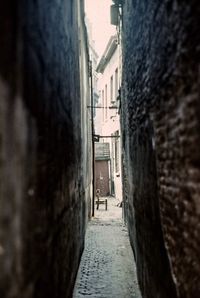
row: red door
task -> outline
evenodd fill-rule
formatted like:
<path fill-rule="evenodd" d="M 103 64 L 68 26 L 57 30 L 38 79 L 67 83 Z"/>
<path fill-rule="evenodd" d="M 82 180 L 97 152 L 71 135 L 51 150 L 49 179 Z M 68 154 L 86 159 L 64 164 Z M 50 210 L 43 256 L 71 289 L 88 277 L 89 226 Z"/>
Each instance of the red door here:
<path fill-rule="evenodd" d="M 108 196 L 110 195 L 109 182 L 109 164 L 108 160 L 103 160 L 101 161 L 96 161 L 95 164 L 95 173 L 96 185 L 96 189 L 100 189 L 100 196 Z"/>

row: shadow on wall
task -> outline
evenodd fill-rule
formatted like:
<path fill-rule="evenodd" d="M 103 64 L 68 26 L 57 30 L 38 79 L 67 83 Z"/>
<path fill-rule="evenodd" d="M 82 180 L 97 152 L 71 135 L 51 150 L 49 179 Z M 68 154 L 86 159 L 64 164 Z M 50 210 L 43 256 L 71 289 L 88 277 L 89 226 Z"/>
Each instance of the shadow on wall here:
<path fill-rule="evenodd" d="M 137 263 L 139 280 L 144 297 L 176 297 L 176 292 L 179 297 L 200 297 L 200 263 L 199 252 L 200 244 L 199 213 L 200 157 L 199 148 L 200 142 L 199 129 L 200 125 L 199 82 L 199 71 L 200 59 L 199 50 L 200 42 L 199 35 L 200 27 L 199 23 L 200 5 L 197 0 L 179 2 L 175 1 L 150 1 L 147 6 L 145 1 L 134 2 L 129 0 L 124 3 L 123 14 L 123 68 L 122 113 L 123 147 L 126 157 L 124 161 L 124 171 L 127 181 L 124 193 L 128 200 L 127 207 L 129 232 Z M 154 129 L 154 135 L 152 144 L 152 124 Z"/>
<path fill-rule="evenodd" d="M 70 297 L 77 268 L 84 243 L 85 222 L 87 217 L 87 198 L 90 190 L 86 189 L 86 185 L 90 185 L 90 176 L 83 180 L 81 155 L 82 149 L 81 140 L 84 136 L 80 127 L 81 99 L 79 81 L 80 76 L 79 65 L 78 23 L 76 17 L 79 13 L 74 1 L 53 2 L 45 1 L 41 3 L 37 1 L 9 1 L 0 3 L 1 24 L 0 29 L 1 46 L 0 51 L 0 165 L 1 182 L 0 187 L 0 297 L 45 298 Z M 80 4 L 80 15 L 84 13 Z M 83 55 L 81 59 L 89 58 Z M 88 159 L 90 153 L 88 148 Z M 82 42 L 87 42 L 82 38 Z"/>

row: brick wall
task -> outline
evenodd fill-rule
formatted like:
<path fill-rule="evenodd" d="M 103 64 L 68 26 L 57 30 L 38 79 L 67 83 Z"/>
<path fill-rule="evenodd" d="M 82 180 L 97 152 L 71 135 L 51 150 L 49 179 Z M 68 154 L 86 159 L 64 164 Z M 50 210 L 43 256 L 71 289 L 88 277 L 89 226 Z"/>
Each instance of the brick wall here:
<path fill-rule="evenodd" d="M 131 240 L 136 260 L 139 280 L 144 297 L 200 297 L 200 260 L 198 251 L 200 247 L 200 215 L 199 211 L 200 201 L 199 189 L 200 185 L 200 154 L 199 147 L 200 139 L 199 69 L 200 61 L 199 49 L 200 43 L 199 32 L 200 28 L 199 24 L 200 6 L 198 0 L 186 1 L 133 1 L 127 0 L 124 5 L 123 30 L 123 62 L 122 113 L 124 169 L 126 184 L 124 191 L 128 207 L 126 212 Z"/>
<path fill-rule="evenodd" d="M 70 297 L 76 272 L 84 242 L 84 234 L 87 217 L 87 209 L 90 192 L 90 179 L 89 175 L 83 179 L 83 144 L 88 155 L 84 157 L 84 164 L 87 160 L 90 167 L 90 146 L 87 142 L 89 135 L 89 130 L 80 128 L 80 115 L 84 113 L 81 102 L 79 62 L 81 58 L 88 61 L 87 51 L 83 52 L 80 58 L 79 53 L 78 18 L 78 9 L 75 1 L 9 1 L 0 1 L 0 17 L 1 21 L 0 32 L 1 45 L 0 50 L 0 155 L 0 264 L 1 271 L 0 278 L 0 297 L 11 298 L 50 297 L 54 298 Z M 83 14 L 81 5 L 79 15 Z M 86 120 L 83 125 L 88 125 Z"/>

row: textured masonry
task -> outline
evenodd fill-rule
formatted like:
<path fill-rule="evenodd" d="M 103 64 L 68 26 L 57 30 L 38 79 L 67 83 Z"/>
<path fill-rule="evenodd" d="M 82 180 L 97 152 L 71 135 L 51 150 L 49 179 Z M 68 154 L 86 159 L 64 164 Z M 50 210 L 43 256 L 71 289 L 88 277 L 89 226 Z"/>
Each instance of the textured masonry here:
<path fill-rule="evenodd" d="M 90 146 L 87 141 L 90 134 L 87 128 L 87 120 L 81 124 L 80 119 L 90 119 L 81 100 L 80 75 L 80 66 L 79 62 L 87 64 L 88 58 L 85 29 L 83 22 L 83 10 L 82 3 L 67 0 L 59 1 L 46 0 L 42 1 L 9 1 L 0 1 L 0 17 L 1 21 L 0 34 L 0 186 L 0 297 L 8 298 L 45 298 L 70 297 L 81 253 L 83 249 L 85 226 L 88 216 L 87 208 L 90 197 Z M 87 175 L 82 175 L 86 163 L 88 170 Z M 85 87 L 89 91 L 87 78 Z M 82 31 L 77 29 L 81 22 Z M 84 70 L 87 77 L 87 65 Z M 90 97 L 85 92 L 87 100 Z"/>
<path fill-rule="evenodd" d="M 199 71 L 200 63 L 200 26 L 199 21 L 200 5 L 198 0 L 184 1 L 169 0 L 161 1 L 135 1 L 127 0 L 124 5 L 123 18 L 123 70 L 122 105 L 122 127 L 124 160 L 123 161 L 125 177 L 124 196 L 127 200 L 127 209 L 125 213 L 128 221 L 129 231 L 137 264 L 139 281 L 144 297 L 184 297 L 191 298 L 200 296 L 200 190 L 200 91 L 199 87 L 200 77 Z"/>

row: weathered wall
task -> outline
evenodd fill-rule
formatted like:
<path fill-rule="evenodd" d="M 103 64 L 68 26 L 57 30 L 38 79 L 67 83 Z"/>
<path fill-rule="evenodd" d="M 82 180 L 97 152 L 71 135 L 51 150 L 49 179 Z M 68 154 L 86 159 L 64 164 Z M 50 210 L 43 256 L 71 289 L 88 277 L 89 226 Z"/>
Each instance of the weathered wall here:
<path fill-rule="evenodd" d="M 84 9 L 84 1 L 78 1 L 78 12 L 79 47 L 79 56 L 80 78 L 81 102 L 81 114 L 79 119 L 81 127 L 81 146 L 82 150 L 81 155 L 81 168 L 82 182 L 84 186 L 82 190 L 86 199 L 86 207 L 85 205 L 86 211 L 85 217 L 86 222 L 91 217 L 91 213 L 92 183 L 91 176 L 92 178 L 92 136 L 91 113 L 91 109 L 87 107 L 91 105 L 91 98 L 90 93 L 91 91 L 89 81 L 89 44 L 86 25 L 85 24 L 85 14 L 83 13 Z"/>
<path fill-rule="evenodd" d="M 90 148 L 87 143 L 89 135 L 87 129 L 81 130 L 80 116 L 82 109 L 81 101 L 79 61 L 83 59 L 88 59 L 87 55 L 79 57 L 78 18 L 78 1 L 62 0 L 58 1 L 0 1 L 0 113 L 0 247 L 0 297 L 19 298 L 39 297 L 43 298 L 70 297 L 75 276 L 84 242 L 85 223 L 87 219 L 87 208 L 90 191 L 90 177 L 83 179 L 83 144 L 88 150 L 84 149 L 90 156 Z M 85 155 L 84 160 L 89 158 Z"/>
<path fill-rule="evenodd" d="M 144 297 L 176 297 L 176 292 L 179 297 L 200 297 L 200 259 L 199 255 L 200 243 L 200 196 L 199 192 L 200 182 L 200 108 L 199 93 L 200 40 L 199 35 L 200 27 L 199 23 L 200 5 L 198 0 L 184 1 L 169 0 L 161 1 L 137 1 L 127 0 L 124 5 L 123 28 L 123 42 L 124 56 L 122 109 L 123 141 L 123 148 L 126 155 L 123 162 L 127 185 L 124 191 L 124 195 L 128 200 L 128 221 L 129 231 L 137 263 L 139 280 Z"/>

